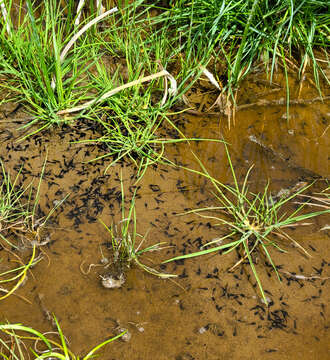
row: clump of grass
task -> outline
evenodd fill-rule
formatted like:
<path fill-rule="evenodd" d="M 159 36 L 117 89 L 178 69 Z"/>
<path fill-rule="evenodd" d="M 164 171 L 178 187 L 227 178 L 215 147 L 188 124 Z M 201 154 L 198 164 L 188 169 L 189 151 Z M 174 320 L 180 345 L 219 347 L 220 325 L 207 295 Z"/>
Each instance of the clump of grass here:
<path fill-rule="evenodd" d="M 12 182 L 10 173 L 6 171 L 2 162 L 1 163 L 2 171 L 0 181 L 0 245 L 15 265 L 9 269 L 6 269 L 0 273 L 0 284 L 6 284 L 10 286 L 9 288 L 0 287 L 0 292 L 4 293 L 0 300 L 7 298 L 15 292 L 24 282 L 28 271 L 42 259 L 37 254 L 37 249 L 50 242 L 50 236 L 47 230 L 48 221 L 58 207 L 65 201 L 66 197 L 60 201 L 51 209 L 47 215 L 39 215 L 38 209 L 40 197 L 40 189 L 46 164 L 45 160 L 40 176 L 40 178 L 35 195 L 31 183 L 26 186 L 19 184 L 19 180 L 20 170 Z M 18 253 L 23 249 L 32 249 L 32 253 L 29 261 L 24 261 Z"/>
<path fill-rule="evenodd" d="M 184 68 L 175 79 L 166 69 L 171 52 L 165 28 L 153 33 L 152 21 L 145 12 L 134 14 L 135 6 L 127 13 L 134 13 L 130 18 L 122 17 L 120 23 L 116 21 L 116 27 L 112 26 L 97 34 L 99 49 L 94 48 L 95 54 L 104 53 L 95 67 L 94 71 L 89 71 L 90 81 L 101 97 L 97 98 L 97 106 L 90 105 L 92 109 L 90 115 L 94 118 L 100 137 L 81 142 L 90 143 L 97 143 L 105 145 L 106 153 L 93 161 L 112 156 L 113 160 L 107 167 L 105 172 L 120 159 L 128 158 L 134 163 L 138 170 L 138 179 L 142 176 L 148 166 L 159 162 L 170 163 L 164 156 L 164 151 L 166 144 L 193 140 L 209 140 L 207 139 L 187 139 L 175 126 L 168 116 L 169 110 L 174 103 L 187 89 L 183 88 L 192 74 L 183 78 Z M 167 125 L 177 133 L 175 137 L 162 136 Z M 141 24 L 143 16 L 145 21 Z M 109 98 L 106 94 L 112 94 Z M 109 56 L 111 60 L 109 65 Z"/>
<path fill-rule="evenodd" d="M 262 59 L 271 64 L 271 77 L 278 59 L 282 62 L 282 55 L 286 58 L 296 58 L 300 64 L 299 73 L 303 73 L 308 63 L 312 64 L 316 85 L 320 90 L 319 73 L 328 81 L 323 71 L 318 64 L 315 54 L 315 50 L 320 48 L 326 51 L 329 38 L 328 5 L 324 2 L 310 0 L 302 1 L 286 1 L 278 0 L 272 1 L 262 0 L 247 1 L 179 0 L 181 1 L 170 1 L 171 7 L 156 18 L 156 22 L 172 23 L 172 36 L 177 39 L 177 43 L 185 54 L 193 54 L 194 57 L 201 58 L 205 52 L 211 49 L 215 59 L 225 57 L 225 61 L 228 71 L 227 75 L 229 89 L 236 87 L 239 82 L 250 70 L 254 62 Z"/>
<path fill-rule="evenodd" d="M 113 157 L 113 161 L 106 169 L 122 158 L 130 158 L 142 173 L 146 166 L 159 161 L 162 156 L 164 146 L 167 141 L 159 139 L 156 132 L 163 123 L 165 118 L 164 114 L 168 108 L 168 97 L 163 96 L 164 91 L 169 90 L 163 85 L 167 80 L 159 80 L 159 77 L 170 76 L 166 71 L 160 68 L 160 57 L 162 40 L 153 36 L 153 43 L 146 40 L 148 34 L 141 24 L 135 29 L 137 18 L 143 16 L 135 14 L 136 6 L 142 2 L 139 1 L 122 10 L 122 16 L 114 23 L 94 34 L 96 39 L 90 51 L 94 58 L 100 58 L 93 68 L 87 72 L 90 84 L 97 94 L 94 100 L 73 109 L 67 109 L 68 113 L 73 110 L 81 112 L 84 108 L 91 110 L 90 117 L 96 121 L 96 126 L 100 134 L 98 138 L 85 141 L 88 143 L 102 143 L 106 149 L 106 153 L 96 160 L 106 157 Z M 171 77 L 171 81 L 175 84 L 175 80 Z"/>
<path fill-rule="evenodd" d="M 74 49 L 69 52 L 65 58 L 60 53 L 76 31 L 71 12 L 65 17 L 58 1 L 52 0 L 42 1 L 42 6 L 36 7 L 34 1 L 26 0 L 27 14 L 22 14 L 23 0 L 19 4 L 19 23 L 15 26 L 10 22 L 11 14 L 9 6 L 7 22 L 11 32 L 7 34 L 4 27 L 0 34 L 0 45 L 2 50 L 0 54 L 0 74 L 6 81 L 2 81 L 0 86 L 9 93 L 7 101 L 21 102 L 31 116 L 24 128 L 39 124 L 36 132 L 71 120 L 67 117 L 58 116 L 58 111 L 74 106 L 78 103 L 89 98 L 93 91 L 86 81 L 85 71 L 93 64 L 96 59 L 91 57 L 90 52 L 86 51 L 86 39 L 81 41 L 79 45 L 75 44 Z M 72 7 L 71 1 L 68 7 Z"/>
<path fill-rule="evenodd" d="M 228 234 L 203 245 L 203 248 L 210 247 L 200 251 L 172 258 L 164 262 L 195 257 L 224 250 L 223 254 L 229 253 L 236 249 L 240 254 L 241 259 L 230 269 L 232 270 L 247 259 L 256 280 L 264 302 L 268 303 L 252 257 L 252 253 L 262 253 L 271 265 L 279 280 L 281 281 L 279 274 L 271 256 L 270 249 L 273 248 L 282 252 L 286 252 L 281 246 L 281 241 L 291 242 L 304 253 L 309 256 L 308 252 L 296 241 L 283 230 L 289 226 L 309 225 L 301 222 L 328 212 L 330 209 L 308 213 L 302 212 L 307 203 L 301 204 L 298 208 L 289 214 L 283 211 L 283 207 L 307 189 L 310 185 L 306 186 L 292 194 L 285 195 L 276 200 L 272 197 L 267 185 L 262 193 L 253 193 L 248 190 L 248 177 L 253 167 L 249 169 L 241 186 L 239 185 L 229 153 L 226 146 L 227 155 L 234 183 L 234 186 L 224 184 L 212 177 L 197 157 L 203 172 L 189 170 L 204 176 L 211 181 L 215 189 L 214 197 L 220 206 L 209 207 L 193 210 L 186 213 L 196 213 L 201 216 L 216 221 L 215 226 L 225 226 L 228 230 Z M 201 213 L 214 211 L 216 215 L 205 215 Z M 226 244 L 221 243 L 229 239 Z"/>
<path fill-rule="evenodd" d="M 157 243 L 147 247 L 141 248 L 146 239 L 147 234 L 143 236 L 137 232 L 137 223 L 135 207 L 136 188 L 134 192 L 127 212 L 125 208 L 125 199 L 123 182 L 121 179 L 121 192 L 122 196 L 121 209 L 121 220 L 117 225 L 113 225 L 109 227 L 101 220 L 99 220 L 110 234 L 110 239 L 112 247 L 113 257 L 112 263 L 122 271 L 133 263 L 145 271 L 156 276 L 163 278 L 175 277 L 177 275 L 162 273 L 151 267 L 146 265 L 139 260 L 143 254 L 162 250 L 164 243 Z M 137 238 L 141 238 L 139 244 L 137 244 Z"/>
<path fill-rule="evenodd" d="M 188 70 L 186 65 L 178 76 L 182 81 L 175 96 L 176 82 L 165 69 L 169 63 L 168 59 L 177 56 L 177 50 L 171 48 L 165 27 L 156 32 L 148 12 L 149 8 L 140 6 L 144 2 L 140 0 L 120 8 L 120 16 L 110 19 L 104 28 L 92 28 L 69 52 L 65 52 L 72 41 L 73 35 L 81 31 L 72 27 L 74 16 L 70 13 L 66 17 L 55 0 L 48 0 L 38 8 L 29 0 L 27 0 L 27 14 L 21 16 L 21 21 L 15 28 L 10 21 L 10 6 L 7 18 L 11 31 L 9 35 L 4 29 L 0 35 L 0 40 L 4 50 L 0 57 L 0 72 L 7 80 L 0 85 L 16 96 L 12 100 L 21 101 L 28 111 L 34 115 L 23 128 L 36 124 L 38 128 L 26 136 L 77 117 L 95 119 L 101 136 L 89 142 L 106 144 L 107 153 L 102 157 L 112 156 L 114 160 L 109 166 L 122 158 L 129 157 L 139 169 L 138 174 L 142 176 L 148 165 L 161 161 L 165 145 L 170 142 L 187 141 L 187 139 L 168 139 L 159 135 L 159 130 L 165 122 L 171 124 L 167 116 L 167 112 L 174 102 L 186 90 L 183 85 L 187 83 L 195 68 Z M 111 97 L 104 96 L 110 92 L 116 93 Z M 142 80 L 150 77 L 149 81 L 142 84 Z M 72 9 L 72 2 L 68 2 L 68 9 Z M 117 62 L 121 65 L 113 69 Z M 118 88 L 124 89 L 116 94 Z M 65 58 L 62 53 L 68 53 Z M 39 16 L 34 15 L 39 12 Z"/>
<path fill-rule="evenodd" d="M 130 158 L 140 171 L 148 165 L 155 163 L 161 160 L 163 153 L 165 144 L 172 141 L 171 139 L 162 139 L 156 134 L 166 119 L 165 114 L 166 108 L 159 105 L 155 104 L 152 98 L 154 94 L 154 82 L 146 87 L 138 84 L 131 88 L 123 91 L 108 100 L 97 109 L 92 111 L 100 134 L 99 138 L 87 140 L 81 142 L 88 143 L 97 143 L 105 145 L 106 149 L 106 153 L 93 161 L 110 156 L 114 159 L 107 167 L 105 171 L 116 162 L 124 158 Z M 95 88 L 114 88 L 113 84 L 121 81 L 118 77 L 118 73 L 111 79 L 106 73 L 105 67 L 101 63 L 97 65 L 99 73 L 93 77 L 96 84 Z M 134 73 L 135 80 L 143 70 Z M 135 71 L 132 68 L 131 75 Z"/>
<path fill-rule="evenodd" d="M 67 341 L 55 316 L 53 317 L 56 324 L 57 330 L 56 334 L 58 339 L 54 340 L 34 329 L 20 324 L 0 324 L 0 330 L 4 336 L 0 338 L 0 355 L 7 360 L 23 360 L 31 359 L 31 355 L 35 360 L 39 359 L 84 360 L 95 358 L 95 353 L 107 344 L 119 338 L 125 334 L 125 331 L 101 343 L 88 352 L 88 354 L 82 357 L 75 355 L 68 347 Z M 29 347 L 31 343 L 34 343 L 34 347 Z"/>
<path fill-rule="evenodd" d="M 313 0 L 299 1 L 237 1 L 189 0 L 169 1 L 169 8 L 158 9 L 158 15 L 150 16 L 150 10 L 158 7 L 156 2 L 152 5 L 144 4 L 143 0 L 134 1 L 120 6 L 120 16 L 110 20 L 102 30 L 94 27 L 72 48 L 65 59 L 60 52 L 79 31 L 74 25 L 74 1 L 68 1 L 66 16 L 56 0 L 46 0 L 38 10 L 40 14 L 36 16 L 35 2 L 27 0 L 27 15 L 20 10 L 18 24 L 14 26 L 11 21 L 11 1 L 2 1 L 9 13 L 0 17 L 3 28 L 0 34 L 0 44 L 3 50 L 0 56 L 0 73 L 7 81 L 0 85 L 14 95 L 15 101 L 21 101 L 33 116 L 26 126 L 41 122 L 37 131 L 73 119 L 62 111 L 86 102 L 92 104 L 77 115 L 81 117 L 88 116 L 91 109 L 97 112 L 102 106 L 92 99 L 99 99 L 104 91 L 123 82 L 121 71 L 129 73 L 126 81 L 135 80 L 146 74 L 155 74 L 161 66 L 168 70 L 173 69 L 179 85 L 177 95 L 162 105 L 162 114 L 189 89 L 212 57 L 216 62 L 225 59 L 228 82 L 223 84 L 231 92 L 252 67 L 253 62 L 263 59 L 267 64 L 271 64 L 271 77 L 277 62 L 287 68 L 286 58 L 298 57 L 300 64 L 299 73 L 303 74 L 308 63 L 312 63 L 316 86 L 320 89 L 319 74 L 324 74 L 314 54 L 316 48 L 326 48 L 328 41 L 327 5 Z M 139 100 L 137 104 L 137 117 L 140 113 L 139 108 L 145 106 L 153 113 L 158 111 L 155 100 L 161 83 L 157 81 L 146 87 L 138 87 L 138 97 L 149 99 L 152 94 L 150 101 Z M 118 111 L 118 101 L 125 104 L 122 108 L 124 112 L 130 109 L 134 92 L 124 96 L 116 96 L 117 102 L 112 99 L 106 102 L 107 114 L 117 119 L 123 116 L 122 111 Z M 109 74 L 104 72 L 98 64 L 99 59 L 104 55 L 114 60 L 125 59 L 125 67 Z M 115 125 L 111 128 L 115 132 L 119 128 Z M 117 145 L 126 147 L 129 142 Z M 94 71 L 86 72 L 92 66 Z M 23 8 L 23 0 L 18 7 Z"/>

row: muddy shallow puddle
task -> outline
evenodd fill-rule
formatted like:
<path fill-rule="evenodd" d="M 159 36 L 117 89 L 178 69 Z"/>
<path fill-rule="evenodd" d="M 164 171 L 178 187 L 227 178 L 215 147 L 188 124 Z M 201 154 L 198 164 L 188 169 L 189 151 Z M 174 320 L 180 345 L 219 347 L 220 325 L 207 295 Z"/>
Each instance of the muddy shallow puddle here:
<path fill-rule="evenodd" d="M 312 225 L 289 228 L 288 233 L 313 255 L 309 259 L 289 244 L 286 254 L 271 251 L 275 265 L 282 265 L 282 284 L 278 281 L 270 266 L 265 266 L 263 259 L 256 259 L 256 267 L 270 305 L 268 309 L 260 299 L 255 280 L 248 265 L 237 266 L 233 272 L 226 271 L 240 259 L 235 252 L 225 255 L 216 254 L 159 265 L 168 258 L 197 250 L 206 243 L 224 233 L 211 222 L 194 214 L 179 215 L 187 210 L 216 205 L 211 183 L 204 178 L 182 169 L 161 165 L 149 168 L 141 181 L 135 186 L 135 170 L 129 162 L 123 162 L 112 167 L 105 176 L 104 170 L 111 160 L 89 163 L 85 162 L 103 154 L 98 146 L 71 143 L 76 140 L 95 138 L 91 124 L 79 123 L 34 136 L 20 142 L 16 141 L 21 134 L 17 129 L 24 121 L 25 114 L 13 107 L 4 107 L 0 122 L 1 157 L 7 169 L 18 169 L 23 166 L 22 175 L 27 183 L 34 178 L 37 183 L 46 154 L 47 164 L 41 191 L 41 209 L 48 211 L 69 192 L 69 197 L 57 212 L 50 230 L 50 241 L 43 249 L 46 254 L 28 276 L 28 281 L 14 293 L 25 297 L 29 303 L 14 294 L 0 303 L 0 319 L 25 324 L 41 331 L 53 330 L 50 314 L 55 314 L 74 352 L 84 354 L 95 345 L 116 334 L 118 327 L 124 327 L 132 334 L 129 342 L 118 340 L 108 345 L 101 354 L 101 359 L 271 359 L 326 359 L 329 355 L 329 283 L 328 230 L 321 231 L 329 222 L 329 217 L 324 215 L 311 220 Z M 286 97 L 284 90 L 275 91 L 250 78 L 242 86 L 237 104 L 253 104 L 239 110 L 229 129 L 226 116 L 182 114 L 173 120 L 187 137 L 224 138 L 230 145 L 230 152 L 238 179 L 241 183 L 249 167 L 255 165 L 248 182 L 252 191 L 262 191 L 269 181 L 272 192 L 292 187 L 300 181 L 315 182 L 308 194 L 325 189 L 329 175 L 329 108 L 327 103 L 317 102 L 291 105 L 289 119 L 284 105 L 276 105 L 275 100 Z M 171 247 L 158 252 L 147 253 L 141 260 L 161 271 L 179 275 L 173 280 L 159 279 L 134 266 L 126 272 L 126 280 L 122 288 L 108 289 L 101 287 L 101 277 L 108 272 L 101 259 L 110 256 L 109 235 L 98 219 L 109 225 L 120 221 L 120 175 L 123 177 L 127 207 L 135 187 L 139 187 L 136 200 L 137 230 L 141 235 L 148 232 L 145 246 L 164 241 Z M 212 175 L 224 183 L 233 184 L 223 143 L 202 142 L 167 146 L 166 157 L 184 166 L 200 170 L 192 150 Z M 307 83 L 300 95 L 301 99 L 317 98 L 318 94 Z M 201 94 L 190 94 L 192 100 L 201 101 Z M 290 273 L 314 278 L 304 279 L 293 277 Z M 265 106 L 258 102 L 261 98 L 270 102 Z M 292 84 L 291 98 L 297 95 Z M 2 250 L 3 265 L 8 259 Z M 275 82 L 282 83 L 280 76 Z"/>

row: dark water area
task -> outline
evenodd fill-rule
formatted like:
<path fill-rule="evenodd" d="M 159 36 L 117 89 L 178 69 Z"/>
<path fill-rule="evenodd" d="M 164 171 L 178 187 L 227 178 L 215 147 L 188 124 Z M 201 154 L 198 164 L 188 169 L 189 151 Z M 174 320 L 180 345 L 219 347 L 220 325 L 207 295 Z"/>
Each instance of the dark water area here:
<path fill-rule="evenodd" d="M 73 141 L 96 137 L 92 124 L 80 122 L 17 141 L 22 134 L 18 129 L 27 115 L 14 105 L 5 105 L 0 113 L 0 156 L 6 168 L 14 173 L 22 166 L 21 176 L 27 184 L 32 180 L 37 184 L 46 156 L 47 162 L 41 189 L 40 208 L 47 212 L 66 195 L 71 195 L 58 210 L 49 228 L 50 240 L 42 249 L 43 259 L 28 275 L 28 281 L 12 295 L 0 303 L 0 320 L 21 323 L 42 331 L 54 331 L 50 315 L 55 314 L 69 342 L 69 346 L 75 353 L 84 354 L 95 345 L 116 334 L 118 327 L 127 328 L 131 334 L 130 342 L 116 340 L 101 351 L 100 359 L 176 359 L 325 359 L 329 357 L 329 230 L 323 230 L 330 222 L 329 216 L 324 215 L 310 220 L 310 226 L 293 226 L 286 232 L 310 253 L 311 257 L 304 256 L 296 247 L 286 244 L 287 254 L 271 250 L 273 261 L 283 269 L 281 284 L 270 266 L 265 266 L 263 256 L 254 260 L 269 303 L 269 308 L 262 302 L 250 267 L 245 263 L 227 272 L 240 259 L 236 252 L 221 256 L 217 253 L 161 265 L 162 261 L 181 254 L 199 250 L 202 245 L 225 234 L 225 229 L 193 213 L 177 216 L 188 210 L 216 205 L 212 184 L 206 178 L 180 168 L 162 165 L 150 167 L 140 182 L 135 184 L 136 169 L 128 162 L 119 163 L 104 171 L 111 159 L 95 162 L 87 162 L 103 154 L 102 149 L 95 145 L 78 144 Z M 221 114 L 203 115 L 184 113 L 171 118 L 187 137 L 224 139 L 227 143 L 238 180 L 241 184 L 250 166 L 254 166 L 248 181 L 251 191 L 262 191 L 268 182 L 273 193 L 293 187 L 299 182 L 315 183 L 306 193 L 320 192 L 329 185 L 330 113 L 328 100 L 318 101 L 319 94 L 307 81 L 298 93 L 299 84 L 290 78 L 290 97 L 301 102 L 290 105 L 289 116 L 280 99 L 285 99 L 284 76 L 277 75 L 272 86 L 266 83 L 262 75 L 252 75 L 242 85 L 237 98 L 238 110 L 229 127 L 227 116 Z M 148 233 L 144 246 L 165 242 L 170 247 L 158 252 L 146 253 L 142 258 L 143 262 L 164 272 L 178 274 L 177 278 L 164 280 L 151 275 L 134 266 L 126 272 L 126 283 L 119 289 L 106 289 L 101 286 L 101 277 L 108 272 L 101 259 L 111 256 L 109 235 L 98 219 L 109 225 L 120 222 L 121 175 L 124 183 L 127 208 L 134 189 L 138 186 L 136 202 L 137 232 L 142 235 Z M 224 146 L 221 142 L 200 141 L 170 145 L 166 149 L 166 158 L 192 169 L 201 170 L 192 150 L 212 176 L 224 183 L 234 184 Z M 198 83 L 187 97 L 202 113 L 219 95 Z M 1 250 L 0 270 L 12 267 L 10 256 Z M 23 249 L 19 256 L 28 258 L 31 249 Z M 307 278 L 296 277 L 291 274 L 300 274 Z M 26 297 L 28 303 L 15 294 Z M 292 211 L 294 203 L 285 210 Z"/>

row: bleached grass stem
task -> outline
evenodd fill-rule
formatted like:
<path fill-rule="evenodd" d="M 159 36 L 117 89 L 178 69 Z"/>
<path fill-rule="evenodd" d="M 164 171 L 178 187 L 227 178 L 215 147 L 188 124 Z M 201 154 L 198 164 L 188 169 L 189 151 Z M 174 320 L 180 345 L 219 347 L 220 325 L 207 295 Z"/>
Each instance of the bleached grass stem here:
<path fill-rule="evenodd" d="M 100 15 L 104 13 L 105 12 L 105 8 L 102 4 L 102 0 L 96 0 L 96 4 L 97 10 L 98 15 Z"/>
<path fill-rule="evenodd" d="M 159 72 L 130 82 L 120 86 L 107 92 L 100 97 L 87 102 L 84 104 L 73 108 L 62 110 L 57 112 L 57 115 L 64 115 L 70 113 L 78 112 L 87 108 L 94 104 L 98 103 L 110 97 L 123 90 L 143 83 L 149 81 L 162 77 L 166 77 L 170 80 L 171 86 L 168 92 L 172 96 L 176 94 L 177 90 L 177 86 L 176 81 L 172 75 L 166 70 L 163 70 Z"/>
<path fill-rule="evenodd" d="M 88 23 L 79 31 L 73 37 L 65 47 L 62 52 L 60 56 L 60 59 L 62 63 L 64 59 L 69 50 L 79 37 L 91 27 L 109 15 L 110 15 L 118 11 L 118 7 L 114 7 L 116 8 L 111 9 L 92 20 Z"/>
<path fill-rule="evenodd" d="M 75 21 L 75 25 L 78 26 L 80 22 L 80 18 L 82 13 L 82 9 L 85 4 L 85 1 L 87 0 L 80 0 L 77 7 L 77 16 Z M 96 0 L 96 6 L 98 15 L 102 15 L 104 13 L 105 9 L 102 4 L 102 1 L 100 0 Z"/>
<path fill-rule="evenodd" d="M 118 11 L 117 7 L 114 8 L 109 10 L 110 11 L 105 12 L 89 22 L 79 31 L 75 34 L 62 51 L 60 56 L 60 60 L 61 64 L 64 61 L 65 57 L 72 46 L 83 33 L 87 31 L 90 27 L 94 25 L 106 17 Z M 75 25 L 78 25 L 81 12 L 81 8 L 79 11 L 79 5 L 83 6 L 85 1 L 86 0 L 81 0 L 78 5 L 78 16 L 76 20 Z M 53 76 L 51 84 L 52 89 L 54 90 L 56 86 L 55 81 L 55 76 Z M 78 24 L 77 22 L 78 19 Z"/>
<path fill-rule="evenodd" d="M 205 68 L 201 68 L 203 69 L 203 72 L 202 72 L 208 79 L 217 89 L 221 91 L 222 90 L 219 84 L 212 73 Z"/>
<path fill-rule="evenodd" d="M 85 0 L 80 0 L 77 7 L 77 16 L 75 21 L 75 25 L 78 26 L 80 22 L 81 12 L 82 14 L 82 9 L 85 3 Z"/>

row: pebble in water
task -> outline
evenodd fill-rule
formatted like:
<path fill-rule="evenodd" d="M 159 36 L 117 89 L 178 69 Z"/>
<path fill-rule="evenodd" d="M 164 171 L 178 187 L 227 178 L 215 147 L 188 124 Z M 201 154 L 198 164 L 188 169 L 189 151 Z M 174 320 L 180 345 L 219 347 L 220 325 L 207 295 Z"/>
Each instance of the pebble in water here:
<path fill-rule="evenodd" d="M 116 277 L 110 274 L 103 276 L 101 276 L 101 282 L 103 287 L 106 288 L 110 289 L 115 288 L 120 288 L 125 282 L 125 278 L 124 274 L 121 274 L 117 277 Z"/>

